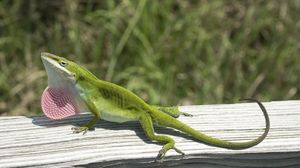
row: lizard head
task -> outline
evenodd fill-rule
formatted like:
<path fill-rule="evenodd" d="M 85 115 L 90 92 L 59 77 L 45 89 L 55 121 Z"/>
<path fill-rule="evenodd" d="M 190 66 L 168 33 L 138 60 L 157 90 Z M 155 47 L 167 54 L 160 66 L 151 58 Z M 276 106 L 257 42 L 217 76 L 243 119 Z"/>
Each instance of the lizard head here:
<path fill-rule="evenodd" d="M 42 61 L 45 67 L 48 77 L 48 84 L 49 86 L 53 86 L 60 85 L 55 82 L 59 77 L 62 81 L 63 80 L 71 82 L 76 82 L 76 80 L 81 79 L 85 80 L 84 79 L 88 77 L 91 78 L 96 78 L 93 74 L 83 67 L 79 65 L 72 61 L 68 60 L 65 58 L 57 56 L 53 54 L 43 52 L 41 55 Z"/>
<path fill-rule="evenodd" d="M 78 75 L 78 65 L 73 62 L 66 59 L 62 57 L 57 56 L 53 54 L 47 53 L 42 53 L 41 56 L 42 61 L 45 67 L 49 80 L 49 86 L 51 86 L 55 87 L 58 83 L 54 81 L 56 81 L 56 79 L 72 81 L 75 81 Z"/>
<path fill-rule="evenodd" d="M 57 56 L 49 53 L 42 53 L 41 58 L 47 73 L 48 79 L 48 87 L 44 90 L 41 101 L 42 109 L 44 113 L 48 118 L 55 119 L 62 119 L 69 116 L 74 115 L 78 113 L 84 108 L 84 104 L 80 98 L 76 90 L 76 81 L 87 73 L 88 71 L 83 68 L 77 64 L 62 57 Z"/>

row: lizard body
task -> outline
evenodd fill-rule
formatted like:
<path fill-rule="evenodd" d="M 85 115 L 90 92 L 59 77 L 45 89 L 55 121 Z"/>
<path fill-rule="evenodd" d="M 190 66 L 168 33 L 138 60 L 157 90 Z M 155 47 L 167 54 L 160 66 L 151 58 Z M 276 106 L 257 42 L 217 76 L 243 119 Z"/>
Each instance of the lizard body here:
<path fill-rule="evenodd" d="M 256 145 L 262 141 L 267 135 L 270 127 L 269 118 L 264 106 L 259 101 L 252 99 L 247 99 L 257 102 L 261 109 L 264 115 L 266 123 L 266 128 L 263 134 L 254 140 L 246 142 L 232 142 L 223 140 L 208 136 L 192 128 L 176 119 L 181 114 L 189 116 L 189 114 L 180 112 L 176 106 L 172 107 L 162 107 L 149 105 L 143 100 L 132 92 L 118 85 L 105 81 L 99 79 L 86 69 L 79 65 L 62 57 L 47 53 L 42 53 L 42 59 L 48 75 L 48 85 L 53 88 L 62 87 L 67 90 L 76 100 L 75 107 L 83 106 L 85 110 L 87 110 L 94 114 L 94 117 L 87 123 L 83 126 L 73 128 L 74 133 L 86 132 L 90 129 L 101 119 L 120 123 L 130 121 L 139 121 L 146 135 L 150 140 L 159 142 L 164 144 L 155 160 L 162 161 L 167 151 L 173 149 L 184 156 L 184 153 L 175 147 L 175 142 L 170 136 L 155 133 L 153 125 L 156 125 L 173 128 L 185 133 L 207 144 L 214 146 L 231 149 L 245 149 Z"/>

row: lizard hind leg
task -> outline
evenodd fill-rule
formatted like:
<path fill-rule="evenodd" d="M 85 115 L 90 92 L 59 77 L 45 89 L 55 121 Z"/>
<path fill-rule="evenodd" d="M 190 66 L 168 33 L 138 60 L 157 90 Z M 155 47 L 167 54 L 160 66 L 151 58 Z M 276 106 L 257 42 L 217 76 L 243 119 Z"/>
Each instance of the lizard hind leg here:
<path fill-rule="evenodd" d="M 155 141 L 162 143 L 164 143 L 164 145 L 160 151 L 159 152 L 155 160 L 155 161 L 159 162 L 163 162 L 164 157 L 168 150 L 173 149 L 178 153 L 184 156 L 184 154 L 182 151 L 175 147 L 175 141 L 170 137 L 165 135 L 155 134 L 153 126 L 152 119 L 150 115 L 146 113 L 145 113 L 141 115 L 139 120 L 144 131 L 146 135 L 150 140 Z"/>

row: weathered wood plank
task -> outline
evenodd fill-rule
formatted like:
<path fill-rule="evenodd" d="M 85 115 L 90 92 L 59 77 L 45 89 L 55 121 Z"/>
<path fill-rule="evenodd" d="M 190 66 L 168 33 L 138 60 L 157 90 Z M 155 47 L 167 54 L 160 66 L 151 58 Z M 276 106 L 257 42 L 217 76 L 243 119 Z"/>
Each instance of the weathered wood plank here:
<path fill-rule="evenodd" d="M 276 102 L 268 102 L 264 103 L 270 115 L 271 129 L 266 140 L 254 147 L 244 150 L 230 150 L 209 146 L 196 141 L 192 138 L 176 131 L 164 128 L 155 128 L 158 133 L 170 134 L 176 141 L 176 146 L 187 154 L 186 158 L 182 159 L 173 151 L 168 152 L 166 161 L 161 164 L 153 162 L 162 144 L 153 143 L 148 140 L 143 133 L 139 124 L 134 122 L 119 124 L 101 121 L 97 125 L 94 131 L 90 131 L 86 135 L 76 134 L 72 134 L 71 129 L 74 125 L 86 122 L 92 117 L 88 114 L 78 115 L 62 121 L 50 121 L 44 117 L 24 117 L 20 116 L 8 117 L 0 117 L 0 167 L 35 166 L 41 166 L 66 167 L 72 166 L 109 167 L 159 167 L 163 166 L 168 167 L 197 167 L 201 166 L 210 167 L 300 167 L 300 101 L 280 101 Z M 252 103 L 242 103 L 238 104 L 207 105 L 191 106 L 181 106 L 180 110 L 193 114 L 193 117 L 187 117 L 181 116 L 179 120 L 206 134 L 220 138 L 236 141 L 244 141 L 254 139 L 262 133 L 265 125 L 263 115 L 256 104 Z"/>

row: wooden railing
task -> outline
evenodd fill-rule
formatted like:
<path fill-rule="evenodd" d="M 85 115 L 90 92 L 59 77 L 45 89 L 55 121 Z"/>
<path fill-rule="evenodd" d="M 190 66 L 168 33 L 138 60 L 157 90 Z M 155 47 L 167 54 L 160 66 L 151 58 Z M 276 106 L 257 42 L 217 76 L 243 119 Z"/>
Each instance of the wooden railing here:
<path fill-rule="evenodd" d="M 174 151 L 168 151 L 165 162 L 161 163 L 153 162 L 162 145 L 158 143 L 154 143 L 148 140 L 140 127 L 139 123 L 133 122 L 119 124 L 103 121 L 99 121 L 94 131 L 89 131 L 86 135 L 72 133 L 71 129 L 74 125 L 81 124 L 89 120 L 92 116 L 89 114 L 78 115 L 62 121 L 51 121 L 42 116 L 28 117 L 20 116 L 0 117 L 0 167 L 18 167 L 22 166 L 37 167 L 49 166 L 54 167 L 70 167 L 74 166 L 87 167 L 202 167 L 300 167 L 300 101 L 279 101 L 275 102 L 263 102 L 270 116 L 271 128 L 267 138 L 261 143 L 254 147 L 244 150 L 230 150 L 206 145 L 180 132 L 165 128 L 156 127 L 156 132 L 171 135 L 176 140 L 176 147 L 185 152 L 186 156 L 184 159 Z M 228 140 L 237 141 L 245 141 L 253 139 L 262 134 L 265 126 L 263 115 L 256 103 L 240 103 L 238 104 L 206 105 L 192 106 L 180 106 L 181 111 L 191 113 L 194 117 L 187 117 L 181 116 L 179 120 L 202 132 L 212 136 Z"/>

